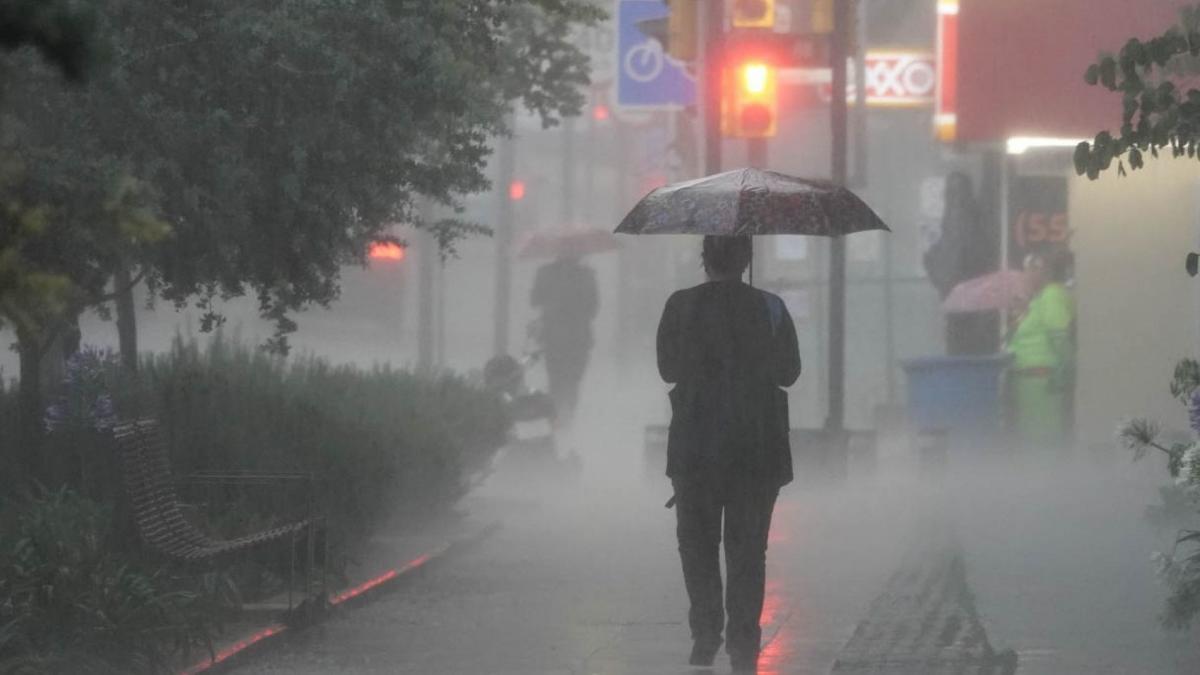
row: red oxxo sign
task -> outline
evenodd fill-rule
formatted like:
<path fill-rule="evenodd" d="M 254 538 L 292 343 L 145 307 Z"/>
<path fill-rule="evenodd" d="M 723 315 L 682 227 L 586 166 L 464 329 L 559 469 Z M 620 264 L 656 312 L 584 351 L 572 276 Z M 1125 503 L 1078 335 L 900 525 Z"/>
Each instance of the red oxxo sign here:
<path fill-rule="evenodd" d="M 889 107 L 913 107 L 928 106 L 934 103 L 938 82 L 938 74 L 935 56 L 928 52 L 909 50 L 880 50 L 868 52 L 864 57 L 864 76 L 867 105 Z M 819 84 L 819 98 L 827 102 L 832 98 L 827 69 L 805 71 L 812 74 L 805 77 L 789 78 L 792 82 Z M 848 100 L 855 102 L 857 93 L 854 79 L 854 65 L 852 60 L 848 67 L 848 75 L 851 79 L 847 87 Z"/>
<path fill-rule="evenodd" d="M 871 105 L 888 106 L 921 106 L 933 103 L 937 82 L 936 64 L 932 54 L 912 51 L 872 51 L 865 55 L 865 79 L 867 103 Z M 856 93 L 851 89 L 851 98 Z"/>

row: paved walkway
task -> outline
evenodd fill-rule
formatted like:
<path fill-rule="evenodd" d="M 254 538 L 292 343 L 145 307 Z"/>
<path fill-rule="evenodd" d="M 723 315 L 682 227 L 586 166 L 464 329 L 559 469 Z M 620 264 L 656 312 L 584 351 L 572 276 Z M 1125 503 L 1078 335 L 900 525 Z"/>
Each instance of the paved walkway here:
<path fill-rule="evenodd" d="M 1170 635 L 1155 623 L 1162 597 L 1148 559 L 1170 540 L 1166 533 L 1156 534 L 1141 517 L 1163 476 L 1154 468 L 1115 460 L 1098 464 L 1026 467 L 1018 473 L 993 464 L 952 473 L 940 482 L 915 482 L 884 462 L 885 476 L 857 480 L 840 490 L 784 489 L 771 535 L 761 674 L 828 674 L 840 657 L 843 672 L 922 672 L 889 669 L 905 644 L 959 649 L 959 655 L 1012 648 L 1019 654 L 1018 673 L 1067 675 L 1104 673 L 1169 675 L 1200 672 L 1200 634 Z M 497 476 L 463 505 L 477 522 L 500 518 L 505 527 L 483 543 L 425 571 L 414 583 L 296 636 L 290 643 L 248 662 L 238 673 L 409 673 L 457 675 L 690 675 L 715 671 L 684 666 L 690 648 L 684 592 L 673 535 L 673 513 L 661 506 L 670 492 L 664 478 L 644 479 L 640 465 L 641 433 L 644 402 L 613 397 L 610 408 L 584 417 L 591 423 L 572 445 L 586 466 L 580 481 L 522 471 L 519 482 Z M 936 603 L 913 602 L 900 612 L 887 598 L 908 598 L 900 579 L 933 523 L 955 543 L 950 555 L 933 555 L 934 567 L 911 577 Z M 727 658 L 720 654 L 715 673 L 729 673 Z M 999 672 L 961 669 L 926 672 Z"/>
<path fill-rule="evenodd" d="M 507 525 L 481 545 L 434 568 L 406 588 L 298 636 L 291 645 L 251 662 L 240 673 L 421 673 L 517 675 L 565 674 L 646 675 L 693 672 L 684 665 L 691 645 L 685 622 L 686 602 L 673 539 L 673 513 L 662 507 L 662 494 L 647 492 L 614 500 L 487 497 L 471 503 L 478 512 L 501 516 Z M 772 538 L 761 673 L 827 673 L 890 572 L 905 542 L 901 528 L 885 532 L 873 523 L 891 509 L 880 503 L 875 512 L 853 507 L 848 496 L 788 496 L 780 502 Z M 727 670 L 724 655 L 717 663 Z"/>

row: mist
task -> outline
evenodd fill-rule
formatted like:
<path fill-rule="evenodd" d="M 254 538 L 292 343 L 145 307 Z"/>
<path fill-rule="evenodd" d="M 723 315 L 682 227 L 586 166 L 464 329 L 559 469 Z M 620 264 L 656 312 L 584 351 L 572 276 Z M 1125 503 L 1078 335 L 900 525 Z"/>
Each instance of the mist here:
<path fill-rule="evenodd" d="M 88 12 L 62 3 L 64 43 L 32 31 L 0 56 L 0 672 L 582 674 L 804 673 L 1177 674 L 1200 672 L 1200 364 L 1200 294 L 1195 284 L 1200 140 L 1189 2 L 781 1 L 746 3 L 642 0 L 486 3 L 306 0 L 286 6 L 111 3 Z M 786 376 L 793 350 L 803 366 L 795 383 Z M 719 570 L 705 568 L 720 541 Z"/>

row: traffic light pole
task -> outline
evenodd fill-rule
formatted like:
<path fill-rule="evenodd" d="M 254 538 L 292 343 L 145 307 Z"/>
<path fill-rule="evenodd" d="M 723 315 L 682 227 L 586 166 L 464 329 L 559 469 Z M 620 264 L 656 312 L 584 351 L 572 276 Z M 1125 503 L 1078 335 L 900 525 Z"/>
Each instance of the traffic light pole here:
<path fill-rule="evenodd" d="M 767 169 L 767 138 L 746 138 L 747 162 L 748 167 L 758 169 Z M 751 238 L 752 244 L 751 258 L 749 268 L 749 284 L 753 286 L 754 282 L 754 269 L 755 257 L 753 247 L 753 238 Z"/>
<path fill-rule="evenodd" d="M 510 137 L 503 137 L 499 139 L 497 154 L 497 174 L 494 186 L 498 201 L 497 208 L 497 220 L 495 234 L 496 248 L 493 355 L 508 355 L 511 313 L 511 246 L 514 222 L 513 212 L 514 206 L 510 193 L 515 167 L 515 140 Z M 509 115 L 510 129 L 516 124 L 511 114 Z"/>
<path fill-rule="evenodd" d="M 568 116 L 563 119 L 562 126 L 562 173 L 563 187 L 561 195 L 561 222 L 560 227 L 570 227 L 577 224 L 575 220 L 576 155 L 575 151 L 576 137 L 576 117 Z"/>
<path fill-rule="evenodd" d="M 720 173 L 722 162 L 722 143 L 720 123 L 721 115 L 721 70 L 724 39 L 725 0 L 707 0 L 707 10 L 704 17 L 701 60 L 704 130 L 704 174 L 709 175 Z"/>
<path fill-rule="evenodd" d="M 830 431 L 842 431 L 845 423 L 845 337 L 846 289 L 846 245 L 844 236 L 832 239 L 830 251 L 830 286 L 828 408 L 826 429 Z M 832 145 L 831 162 L 831 177 L 835 184 L 845 186 L 847 179 L 847 163 L 848 109 L 846 92 L 847 88 L 847 63 L 849 55 L 849 37 L 854 8 L 851 0 L 833 1 L 833 30 L 830 43 L 830 53 L 832 77 L 831 128 Z"/>
<path fill-rule="evenodd" d="M 439 257 L 437 239 L 427 230 L 422 230 L 417 234 L 418 268 L 418 346 L 417 369 L 423 372 L 430 372 L 435 364 L 436 319 L 436 267 Z M 420 216 L 427 226 L 434 218 L 432 202 L 423 196 L 420 200 Z"/>

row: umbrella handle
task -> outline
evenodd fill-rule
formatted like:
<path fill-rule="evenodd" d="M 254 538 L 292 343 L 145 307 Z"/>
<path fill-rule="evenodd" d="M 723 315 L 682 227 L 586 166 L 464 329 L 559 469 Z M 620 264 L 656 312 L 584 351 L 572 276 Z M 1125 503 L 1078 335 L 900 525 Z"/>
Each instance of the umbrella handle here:
<path fill-rule="evenodd" d="M 754 285 L 754 239 L 751 235 L 750 240 L 750 257 L 748 271 L 748 283 L 752 288 Z"/>

